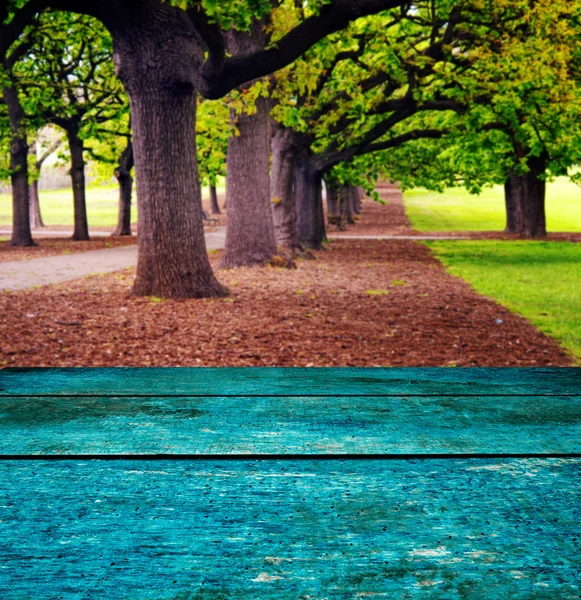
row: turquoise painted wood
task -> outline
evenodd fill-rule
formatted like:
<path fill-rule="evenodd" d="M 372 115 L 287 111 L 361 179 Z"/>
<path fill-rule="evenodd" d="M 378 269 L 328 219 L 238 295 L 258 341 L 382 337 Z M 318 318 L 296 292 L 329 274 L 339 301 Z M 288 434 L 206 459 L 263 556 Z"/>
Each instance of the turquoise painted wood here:
<path fill-rule="evenodd" d="M 581 369 L 9 369 L 0 371 L 0 599 L 50 598 L 77 599 L 311 598 L 320 599 L 375 597 L 421 599 L 579 598 L 581 577 L 581 458 L 549 458 L 555 454 L 580 454 Z M 126 459 L 123 454 L 192 455 L 186 459 Z M 486 458 L 486 454 L 543 454 L 546 458 Z M 66 457 L 70 455 L 117 455 L 113 462 Z M 358 459 L 336 460 L 334 454 L 357 453 Z M 386 454 L 385 460 L 363 460 L 368 454 Z M 423 454 L 422 461 L 404 457 L 410 454 Z M 466 459 L 465 453 L 482 454 L 482 458 Z M 235 458 L 240 453 L 261 456 Z M 302 455 L 299 461 L 284 454 Z"/>
<path fill-rule="evenodd" d="M 335 397 L 178 397 L 27 397 L 0 397 L 0 454 L 313 454 L 330 454 L 539 453 L 581 453 L 581 397 L 529 396 L 523 397 L 483 396 L 377 397 L 373 396 Z"/>
<path fill-rule="evenodd" d="M 485 394 L 514 395 L 534 394 L 581 395 L 581 368 L 463 368 L 455 369 L 433 368 L 311 368 L 125 368 L 65 368 L 61 369 L 0 369 L 0 394 L 39 394 L 158 395 L 162 394 L 215 396 L 238 395 L 335 395 L 418 395 L 422 394 L 441 395 Z"/>
<path fill-rule="evenodd" d="M 0 587 L 3 599 L 210 599 L 389 598 L 464 600 L 537 599 L 558 600 L 579 598 L 581 565 L 581 460 L 488 460 L 273 462 L 131 462 L 67 461 L 63 463 L 0 462 Z"/>

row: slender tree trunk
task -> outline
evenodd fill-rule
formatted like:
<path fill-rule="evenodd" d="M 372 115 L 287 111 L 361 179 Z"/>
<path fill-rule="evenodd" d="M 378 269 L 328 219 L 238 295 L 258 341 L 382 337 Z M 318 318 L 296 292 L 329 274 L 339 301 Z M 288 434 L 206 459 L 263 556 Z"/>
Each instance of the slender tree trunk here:
<path fill-rule="evenodd" d="M 71 168 L 70 172 L 73 192 L 74 220 L 74 229 L 72 239 L 75 241 L 90 241 L 88 226 L 86 203 L 86 189 L 85 174 L 84 145 L 83 140 L 79 137 L 78 124 L 71 122 L 67 128 L 67 137 L 71 159 Z"/>
<path fill-rule="evenodd" d="M 111 235 L 115 236 L 132 236 L 131 225 L 131 211 L 132 197 L 133 179 L 131 172 L 134 165 L 133 147 L 132 140 L 128 139 L 127 145 L 119 157 L 118 166 L 115 170 L 114 174 L 119 184 L 119 196 L 118 223 L 116 228 Z"/>
<path fill-rule="evenodd" d="M 546 193 L 546 181 L 540 177 L 545 174 L 546 164 L 542 157 L 533 157 L 528 160 L 529 171 L 522 175 L 511 173 L 505 184 L 505 199 L 507 214 L 506 232 L 518 234 L 524 238 L 546 237 L 545 197 Z"/>
<path fill-rule="evenodd" d="M 224 268 L 259 265 L 268 263 L 276 253 L 276 244 L 272 212 L 270 206 L 270 100 L 262 97 L 256 101 L 256 113 L 252 115 L 240 114 L 232 115 L 236 122 L 239 135 L 230 137 L 227 159 L 226 194 L 228 210 L 228 217 L 225 248 L 220 265 Z M 265 43 L 264 22 L 254 22 L 250 33 L 233 31 L 229 33 L 229 50 L 234 56 L 247 54 L 263 48 Z"/>
<path fill-rule="evenodd" d="M 34 179 L 30 182 L 29 189 L 30 218 L 31 228 L 41 228 L 45 227 L 42 217 L 40 206 L 39 193 L 39 179 Z"/>
<path fill-rule="evenodd" d="M 30 222 L 29 195 L 28 168 L 28 147 L 24 122 L 25 114 L 20 102 L 16 88 L 5 86 L 3 90 L 4 101 L 7 105 L 11 132 L 10 157 L 10 175 L 12 190 L 13 222 L 11 244 L 15 246 L 32 246 L 36 245 L 32 238 Z"/>
<path fill-rule="evenodd" d="M 345 185 L 340 187 L 339 192 L 341 210 L 341 214 L 344 222 L 350 224 L 355 224 L 353 209 L 353 199 L 352 186 Z"/>
<path fill-rule="evenodd" d="M 209 185 L 209 190 L 210 194 L 211 212 L 213 214 L 221 214 L 220 208 L 218 202 L 217 190 L 215 183 Z"/>
<path fill-rule="evenodd" d="M 364 197 L 364 193 L 362 188 L 358 186 L 354 186 L 354 196 L 355 200 L 354 205 L 354 210 L 355 214 L 361 214 L 362 198 Z"/>
<path fill-rule="evenodd" d="M 337 227 L 337 229 L 341 231 L 345 230 L 345 227 L 341 213 L 339 190 L 338 186 L 335 184 L 326 182 L 327 202 L 327 221 L 329 225 Z"/>
<path fill-rule="evenodd" d="M 275 130 L 272 140 L 272 161 L 271 192 L 272 210 L 277 246 L 287 249 L 294 254 L 300 254 L 304 249 L 299 239 L 297 224 L 297 210 L 294 186 L 294 180 L 297 151 L 297 144 L 296 135 L 292 130 L 279 126 L 275 126 Z"/>
<path fill-rule="evenodd" d="M 298 216 L 298 222 L 299 240 L 307 247 L 319 251 L 325 238 L 325 231 L 322 207 L 322 175 L 309 158 L 307 153 L 302 151 L 297 158 L 295 188 Z"/>

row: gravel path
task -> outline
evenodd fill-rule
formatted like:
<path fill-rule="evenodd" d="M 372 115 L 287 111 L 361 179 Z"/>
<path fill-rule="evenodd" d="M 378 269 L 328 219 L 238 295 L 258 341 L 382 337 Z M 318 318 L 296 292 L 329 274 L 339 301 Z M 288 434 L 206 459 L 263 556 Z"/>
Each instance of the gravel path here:
<path fill-rule="evenodd" d="M 95 274 L 108 273 L 135 266 L 137 262 L 137 246 L 130 246 L 92 251 L 51 257 L 0 263 L 0 291 L 10 290 L 14 291 L 41 286 L 60 283 Z M 206 243 L 208 250 L 223 249 L 225 241 L 225 227 L 206 235 Z"/>

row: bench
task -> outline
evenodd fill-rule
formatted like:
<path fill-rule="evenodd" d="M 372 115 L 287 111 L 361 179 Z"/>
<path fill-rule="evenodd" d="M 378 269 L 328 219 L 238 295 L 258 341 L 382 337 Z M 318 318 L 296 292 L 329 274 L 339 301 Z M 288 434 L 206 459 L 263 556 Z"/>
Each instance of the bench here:
<path fill-rule="evenodd" d="M 204 222 L 210 224 L 210 225 L 215 227 L 219 226 L 220 222 L 219 218 L 209 217 L 205 211 L 202 211 L 202 215 L 203 219 Z"/>
<path fill-rule="evenodd" d="M 579 595 L 581 556 L 581 369 L 204 369 L 7 369 L 0 371 L 0 597 L 5 598 L 363 598 L 573 598 Z"/>

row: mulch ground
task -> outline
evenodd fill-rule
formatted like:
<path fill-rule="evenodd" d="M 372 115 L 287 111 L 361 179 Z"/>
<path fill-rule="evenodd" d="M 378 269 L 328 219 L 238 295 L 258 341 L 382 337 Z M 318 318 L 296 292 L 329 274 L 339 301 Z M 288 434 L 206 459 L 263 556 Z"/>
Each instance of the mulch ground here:
<path fill-rule="evenodd" d="M 404 240 L 337 240 L 316 255 L 316 261 L 300 261 L 297 270 L 265 268 L 218 271 L 218 276 L 233 292 L 230 298 L 215 300 L 162 301 L 130 296 L 132 277 L 128 272 L 82 279 L 60 286 L 0 295 L 0 364 L 7 366 L 277 366 L 571 366 L 572 360 L 557 344 L 520 317 L 476 293 L 463 281 L 448 274 L 423 243 Z M 385 219 L 391 219 L 391 227 L 408 227 L 405 222 L 396 223 L 397 203 L 388 208 L 366 200 L 360 224 L 350 229 L 362 235 Z M 214 266 L 220 258 L 218 253 L 211 255 Z"/>

